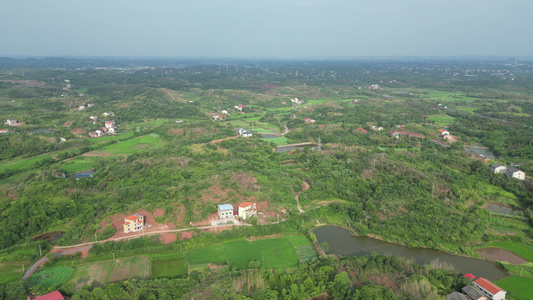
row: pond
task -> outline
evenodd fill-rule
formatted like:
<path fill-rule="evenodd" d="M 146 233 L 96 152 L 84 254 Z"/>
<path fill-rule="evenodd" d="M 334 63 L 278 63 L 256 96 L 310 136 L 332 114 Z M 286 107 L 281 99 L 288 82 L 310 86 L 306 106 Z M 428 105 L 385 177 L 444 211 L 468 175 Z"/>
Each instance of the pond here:
<path fill-rule="evenodd" d="M 52 133 L 52 130 L 48 128 L 37 128 L 39 129 L 35 129 L 28 132 L 35 134 L 40 133 Z"/>
<path fill-rule="evenodd" d="M 453 267 L 457 272 L 465 274 L 468 273 L 494 281 L 508 276 L 503 270 L 493 263 L 479 259 L 456 256 L 438 250 L 421 248 L 410 248 L 367 237 L 356 237 L 351 235 L 347 229 L 331 226 L 325 226 L 316 229 L 314 232 L 319 243 L 323 242 L 327 242 L 329 246 L 328 254 L 332 254 L 346 256 L 359 256 L 371 254 L 373 252 L 381 254 L 393 255 L 406 258 L 411 259 L 416 263 L 421 265 L 436 262 L 436 263 Z"/>
<path fill-rule="evenodd" d="M 469 146 L 465 146 L 465 151 L 474 152 L 478 154 L 482 155 L 490 159 L 495 159 L 495 155 L 486 147 L 479 145 L 471 145 Z"/>

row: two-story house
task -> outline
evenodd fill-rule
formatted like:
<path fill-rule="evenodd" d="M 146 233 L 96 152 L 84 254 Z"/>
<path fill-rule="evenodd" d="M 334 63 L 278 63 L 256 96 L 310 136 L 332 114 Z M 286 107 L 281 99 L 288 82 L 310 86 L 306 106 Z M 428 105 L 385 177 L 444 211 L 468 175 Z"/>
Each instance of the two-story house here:
<path fill-rule="evenodd" d="M 143 215 L 138 214 L 134 214 L 129 216 L 124 219 L 124 225 L 123 223 L 124 231 L 125 233 L 134 232 L 141 230 L 144 228 L 144 223 L 145 219 Z"/>

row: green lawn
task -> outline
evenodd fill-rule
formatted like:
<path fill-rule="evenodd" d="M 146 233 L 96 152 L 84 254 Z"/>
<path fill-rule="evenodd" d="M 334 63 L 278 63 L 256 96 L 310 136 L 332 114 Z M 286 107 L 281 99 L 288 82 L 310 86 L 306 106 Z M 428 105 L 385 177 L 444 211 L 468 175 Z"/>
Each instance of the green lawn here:
<path fill-rule="evenodd" d="M 106 146 L 98 151 L 114 154 L 129 154 L 148 149 L 149 148 L 153 148 L 159 141 L 159 137 L 153 134 L 149 134 L 141 137 L 134 138 L 124 141 L 118 142 L 112 145 Z"/>
<path fill-rule="evenodd" d="M 33 168 L 34 163 L 35 163 L 42 160 L 46 158 L 50 158 L 53 154 L 45 154 L 41 155 L 29 158 L 21 159 L 17 159 L 0 163 L 0 172 L 2 172 L 9 169 L 14 170 L 25 170 Z"/>
<path fill-rule="evenodd" d="M 92 162 L 84 160 L 79 160 L 76 159 L 68 161 L 60 168 L 65 172 L 68 173 L 74 173 L 91 169 L 93 168 L 93 166 Z"/>
<path fill-rule="evenodd" d="M 188 259 L 190 264 L 193 265 L 212 263 L 217 265 L 226 263 L 227 258 L 226 257 L 226 253 L 224 249 L 221 245 L 215 245 L 213 246 L 209 246 L 189 251 L 186 255 Z"/>
<path fill-rule="evenodd" d="M 248 269 L 248 263 L 252 260 L 258 261 L 263 268 L 285 268 L 292 267 L 298 264 L 299 260 L 296 251 L 290 242 L 285 238 L 281 238 L 277 239 L 270 239 L 254 241 L 255 242 L 241 241 L 224 243 L 230 265 L 234 264 L 240 269 Z"/>
<path fill-rule="evenodd" d="M 446 114 L 437 114 L 439 115 L 434 115 L 428 116 L 428 120 L 433 121 L 434 121 L 434 124 L 438 126 L 447 126 L 454 122 L 455 118 Z"/>
<path fill-rule="evenodd" d="M 524 300 L 531 299 L 531 291 L 530 289 L 533 285 L 533 278 L 529 278 L 517 276 L 511 276 L 499 280 L 495 282 L 498 286 L 507 291 L 508 294 L 512 292 L 513 299 Z"/>
<path fill-rule="evenodd" d="M 533 262 L 533 246 L 525 243 L 524 242 L 510 241 L 501 241 L 499 242 L 492 243 L 488 246 L 495 247 L 496 247 L 508 250 L 514 253 L 531 262 Z"/>
<path fill-rule="evenodd" d="M 172 258 L 153 258 L 152 263 L 152 278 L 173 278 L 181 276 L 188 274 L 188 269 L 187 264 L 185 258 L 181 257 L 176 257 Z"/>
<path fill-rule="evenodd" d="M 284 238 L 286 238 L 294 247 L 311 245 L 310 241 L 309 240 L 306 236 L 302 235 L 293 235 L 289 236 L 285 236 Z"/>
<path fill-rule="evenodd" d="M 471 107 L 463 106 L 459 106 L 455 108 L 458 110 L 470 112 L 474 112 L 480 108 L 476 107 Z"/>
<path fill-rule="evenodd" d="M 287 138 L 283 136 L 283 137 L 272 138 L 264 139 L 267 142 L 273 142 L 277 145 L 279 146 L 282 145 L 286 145 L 288 144 L 287 140 L 288 140 Z"/>
<path fill-rule="evenodd" d="M 0 263 L 0 284 L 18 280 L 23 277 L 22 267 L 23 266 L 19 263 Z"/>
<path fill-rule="evenodd" d="M 37 271 L 31 275 L 27 282 L 31 286 L 38 286 L 44 289 L 55 289 L 60 286 L 69 279 L 69 278 L 73 273 L 74 269 L 70 267 L 53 267 L 48 269 Z"/>

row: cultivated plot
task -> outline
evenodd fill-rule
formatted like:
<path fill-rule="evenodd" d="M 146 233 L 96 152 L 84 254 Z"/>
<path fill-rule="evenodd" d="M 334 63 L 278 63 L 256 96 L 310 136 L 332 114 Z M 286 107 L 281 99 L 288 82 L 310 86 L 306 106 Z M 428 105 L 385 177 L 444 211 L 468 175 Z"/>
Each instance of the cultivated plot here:
<path fill-rule="evenodd" d="M 109 282 L 115 282 L 122 281 L 133 278 L 142 279 L 149 279 L 150 275 L 150 264 L 146 256 L 137 256 L 133 257 L 116 259 L 113 270 L 109 278 Z"/>
<path fill-rule="evenodd" d="M 80 288 L 85 285 L 94 286 L 100 286 L 106 284 L 110 272 L 113 265 L 111 261 L 102 261 L 102 262 L 82 264 L 77 267 L 73 275 L 69 281 L 75 284 L 76 288 Z"/>

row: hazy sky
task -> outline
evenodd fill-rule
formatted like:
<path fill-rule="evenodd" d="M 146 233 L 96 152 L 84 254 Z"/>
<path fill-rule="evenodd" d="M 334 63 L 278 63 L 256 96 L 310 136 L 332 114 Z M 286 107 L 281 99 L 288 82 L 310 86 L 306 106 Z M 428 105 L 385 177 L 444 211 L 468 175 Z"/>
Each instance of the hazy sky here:
<path fill-rule="evenodd" d="M 0 0 L 0 56 L 159 56 L 182 57 L 289 58 L 383 56 L 453 56 L 457 55 L 508 56 L 533 56 L 533 0 L 227 0 Z"/>

